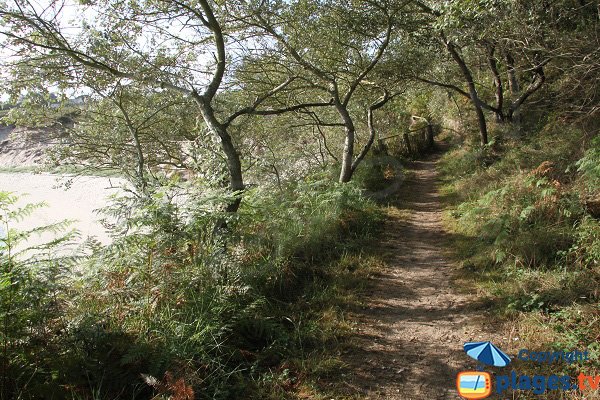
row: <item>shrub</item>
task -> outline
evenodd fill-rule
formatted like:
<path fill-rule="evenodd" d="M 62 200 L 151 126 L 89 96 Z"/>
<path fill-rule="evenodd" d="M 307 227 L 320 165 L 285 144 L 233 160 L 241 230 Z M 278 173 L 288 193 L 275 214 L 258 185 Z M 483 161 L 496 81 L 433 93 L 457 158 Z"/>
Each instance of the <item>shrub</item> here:
<path fill-rule="evenodd" d="M 65 306 L 69 302 L 68 278 L 74 259 L 64 246 L 77 234 L 73 231 L 67 232 L 69 221 L 23 230 L 16 229 L 14 225 L 30 215 L 44 204 L 29 204 L 18 207 L 16 196 L 6 192 L 0 192 L 0 399 L 50 397 L 58 388 L 56 381 L 60 372 L 62 347 L 64 343 L 62 333 L 66 327 Z M 35 237 L 45 233 L 53 238 L 46 241 Z"/>
<path fill-rule="evenodd" d="M 451 214 L 454 218 L 454 230 L 458 235 L 456 241 L 464 258 L 464 265 L 478 281 L 499 312 L 542 311 L 553 312 L 573 303 L 590 301 L 595 298 L 595 286 L 599 280 L 596 268 L 599 253 L 597 249 L 598 222 L 584 207 L 587 193 L 594 192 L 595 151 L 593 147 L 583 155 L 581 151 L 583 132 L 574 126 L 567 126 L 549 117 L 547 123 L 527 132 L 524 140 L 503 133 L 497 139 L 497 145 L 487 150 L 493 155 L 491 163 L 481 163 L 479 156 L 483 149 L 464 146 L 447 155 L 443 160 L 444 176 L 450 184 L 447 189 L 457 203 Z"/>
<path fill-rule="evenodd" d="M 490 191 L 475 201 L 463 203 L 458 209 L 461 224 L 483 240 L 492 245 L 490 254 L 496 262 L 504 262 L 508 256 L 516 263 L 531 267 L 547 266 L 556 260 L 559 251 L 568 249 L 571 241 L 569 234 L 572 217 L 577 210 L 569 194 L 563 192 L 560 182 L 547 177 L 537 169 L 528 173 L 521 173 L 507 179 L 500 188 Z"/>
<path fill-rule="evenodd" d="M 279 193 L 256 187 L 248 192 L 237 216 L 227 216 L 219 211 L 228 198 L 218 192 L 199 192 L 193 184 L 180 194 L 176 188 L 164 188 L 148 197 L 129 196 L 116 199 L 111 212 L 115 237 L 111 245 L 97 251 L 86 263 L 75 313 L 69 332 L 88 374 L 87 388 L 81 385 L 76 390 L 98 391 L 103 397 L 118 396 L 147 398 L 150 391 L 165 396 L 176 390 L 195 393 L 196 398 L 218 399 L 247 397 L 262 385 L 266 374 L 284 360 L 296 356 L 303 357 L 308 348 L 319 345 L 321 328 L 316 321 L 320 309 L 306 306 L 336 277 L 334 260 L 353 248 L 355 241 L 368 236 L 378 217 L 375 205 L 364 199 L 356 186 L 308 180 L 292 185 Z M 305 320 L 301 324 L 292 317 L 296 314 Z"/>

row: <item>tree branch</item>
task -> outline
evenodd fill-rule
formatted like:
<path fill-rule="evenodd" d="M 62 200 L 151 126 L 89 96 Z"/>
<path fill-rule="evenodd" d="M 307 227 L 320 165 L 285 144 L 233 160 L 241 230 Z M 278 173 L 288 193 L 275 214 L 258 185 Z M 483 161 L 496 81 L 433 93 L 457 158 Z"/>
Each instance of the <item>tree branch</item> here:
<path fill-rule="evenodd" d="M 214 14 L 212 9 L 207 0 L 198 0 L 199 3 L 206 17 L 207 27 L 212 31 L 214 40 L 217 50 L 217 62 L 215 71 L 210 82 L 202 96 L 204 101 L 210 103 L 216 94 L 222 82 L 225 71 L 226 56 L 224 38 L 221 27 Z"/>
<path fill-rule="evenodd" d="M 514 114 L 527 99 L 529 97 L 541 88 L 545 81 L 546 77 L 543 68 L 541 66 L 536 69 L 536 76 L 533 81 L 521 95 L 511 104 L 509 112 L 511 116 Z"/>
<path fill-rule="evenodd" d="M 313 103 L 302 103 L 287 107 L 275 109 L 258 110 L 250 107 L 246 109 L 240 110 L 242 113 L 238 112 L 232 115 L 233 119 L 229 118 L 224 124 L 225 127 L 232 123 L 236 118 L 242 115 L 259 115 L 263 116 L 270 115 L 277 115 L 300 110 L 308 108 L 319 107 L 323 107 L 330 106 L 334 103 L 330 102 L 315 102 Z"/>
<path fill-rule="evenodd" d="M 384 94 L 374 103 L 369 106 L 368 113 L 367 121 L 369 132 L 369 137 L 367 141 L 356 158 L 353 162 L 351 168 L 353 173 L 365 157 L 372 146 L 376 134 L 374 124 L 374 111 L 382 107 L 390 100 L 396 95 L 390 96 L 387 90 L 384 89 Z"/>
<path fill-rule="evenodd" d="M 465 97 L 470 99 L 470 97 L 469 93 L 452 84 L 448 84 L 423 78 L 418 77 L 414 77 L 412 78 L 418 81 L 436 86 L 443 87 L 455 91 Z"/>
<path fill-rule="evenodd" d="M 190 90 L 163 80 L 146 78 L 133 74 L 122 71 L 99 60 L 93 56 L 73 48 L 70 44 L 55 28 L 35 14 L 31 15 L 22 14 L 0 10 L 0 17 L 4 17 L 13 18 L 24 23 L 38 32 L 48 39 L 51 43 L 41 43 L 25 37 L 20 36 L 8 31 L 1 31 L 0 33 L 8 37 L 35 47 L 58 52 L 69 57 L 77 63 L 99 71 L 102 71 L 119 78 L 125 78 L 166 88 L 188 95 L 192 94 Z"/>
<path fill-rule="evenodd" d="M 270 97 L 276 94 L 287 87 L 291 83 L 297 78 L 295 77 L 290 77 L 285 81 L 281 84 L 269 91 L 265 93 L 261 96 L 257 97 L 253 104 L 247 107 L 245 107 L 237 111 L 227 118 L 226 122 L 223 124 L 228 127 L 235 119 L 241 116 L 246 114 L 250 114 L 255 111 L 260 104 Z"/>
<path fill-rule="evenodd" d="M 258 26 L 263 29 L 274 37 L 290 54 L 301 66 L 310 71 L 320 78 L 330 83 L 332 80 L 327 73 L 322 70 L 306 60 L 300 55 L 294 47 L 289 44 L 285 38 L 281 34 L 277 33 L 273 26 L 271 26 L 258 12 L 256 16 L 258 21 L 263 25 Z"/>
<path fill-rule="evenodd" d="M 354 92 L 358 86 L 361 82 L 377 64 L 383 55 L 390 41 L 393 23 L 391 18 L 388 17 L 387 27 L 384 39 L 378 50 L 376 55 L 371 62 L 356 78 L 351 84 L 349 89 L 342 101 L 343 106 L 347 106 Z"/>

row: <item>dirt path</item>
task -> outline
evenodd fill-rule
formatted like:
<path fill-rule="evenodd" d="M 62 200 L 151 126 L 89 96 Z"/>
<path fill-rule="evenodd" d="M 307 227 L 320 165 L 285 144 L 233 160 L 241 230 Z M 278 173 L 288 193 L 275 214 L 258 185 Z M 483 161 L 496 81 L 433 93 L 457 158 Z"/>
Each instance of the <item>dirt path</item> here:
<path fill-rule="evenodd" d="M 476 366 L 462 350 L 463 343 L 469 341 L 489 340 L 498 341 L 491 332 L 482 330 L 483 324 L 472 298 L 460 293 L 452 281 L 455 271 L 446 250 L 448 236 L 442 225 L 442 214 L 436 169 L 439 154 L 409 166 L 411 173 L 390 211 L 380 251 L 384 253 L 387 266 L 375 280 L 374 287 L 367 306 L 357 312 L 355 316 L 359 322 L 359 332 L 355 348 L 348 352 L 348 363 L 353 372 L 352 391 L 371 399 L 401 400 L 418 399 L 459 399 L 454 386 L 457 372 Z"/>

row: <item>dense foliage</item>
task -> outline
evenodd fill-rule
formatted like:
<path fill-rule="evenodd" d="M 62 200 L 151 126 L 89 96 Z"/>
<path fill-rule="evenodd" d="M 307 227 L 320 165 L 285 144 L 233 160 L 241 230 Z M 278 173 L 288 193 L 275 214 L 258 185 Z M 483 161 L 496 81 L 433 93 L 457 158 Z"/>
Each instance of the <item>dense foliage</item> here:
<path fill-rule="evenodd" d="M 332 351 L 346 328 L 344 312 L 375 263 L 363 247 L 377 232 L 382 210 L 367 195 L 384 192 L 403 175 L 394 157 L 415 158 L 430 149 L 435 133 L 453 146 L 443 160 L 446 196 L 452 207 L 446 218 L 464 271 L 502 318 L 516 320 L 521 336 L 550 326 L 554 333 L 544 338 L 553 345 L 592 347 L 600 328 L 580 320 L 596 321 L 600 275 L 600 157 L 598 80 L 600 76 L 600 10 L 594 1 L 494 0 L 409 1 L 381 0 L 214 1 L 102 0 L 81 2 L 0 0 L 1 88 L 11 99 L 0 111 L 4 124 L 51 127 L 56 145 L 47 152 L 48 167 L 66 167 L 77 173 L 111 173 L 126 179 L 122 192 L 103 211 L 113 242 L 105 247 L 89 240 L 78 248 L 67 246 L 72 234 L 35 245 L 34 234 L 67 228 L 65 224 L 19 231 L 11 226 L 36 206 L 19 207 L 11 194 L 0 192 L 0 398 L 150 399 L 329 398 L 338 394 L 320 381 L 343 368 Z"/>
<path fill-rule="evenodd" d="M 65 274 L 69 265 L 56 256 L 48 259 L 29 253 L 19 257 L 11 252 L 16 242 L 32 233 L 11 230 L 2 248 L 10 256 L 3 259 L 3 330 L 3 397 L 8 398 L 62 398 L 67 397 L 128 398 L 156 393 L 180 398 L 237 398 L 263 392 L 269 397 L 273 384 L 294 386 L 305 383 L 290 375 L 295 357 L 302 361 L 311 353 L 315 359 L 338 334 L 326 332 L 318 321 L 325 312 L 336 312 L 331 302 L 358 284 L 350 279 L 357 267 L 352 261 L 342 261 L 357 251 L 357 245 L 374 232 L 379 211 L 352 185 L 327 187 L 326 181 L 299 183 L 275 196 L 256 189 L 235 218 L 228 221 L 228 237 L 215 231 L 222 217 L 209 210 L 222 199 L 188 192 L 185 203 L 177 200 L 169 189 L 145 199 L 118 198 L 110 209 L 122 219 L 114 225 L 115 240 L 110 246 L 98 249 L 78 262 L 79 275 Z M 13 208 L 14 198 L 4 194 L 3 212 L 13 219 L 26 213 L 30 207 L 21 210 Z M 45 244 L 35 249 L 52 248 Z M 288 368 L 280 367 L 284 359 Z"/>

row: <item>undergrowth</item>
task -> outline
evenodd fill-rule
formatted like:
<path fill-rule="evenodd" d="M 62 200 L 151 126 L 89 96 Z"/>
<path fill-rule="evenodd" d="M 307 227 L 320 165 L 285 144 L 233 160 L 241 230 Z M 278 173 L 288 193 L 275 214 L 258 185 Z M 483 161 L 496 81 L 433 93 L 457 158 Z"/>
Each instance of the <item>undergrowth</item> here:
<path fill-rule="evenodd" d="M 195 184 L 180 190 L 181 182 L 143 196 L 128 194 L 114 200 L 114 204 L 104 210 L 115 240 L 105 248 L 91 242 L 69 275 L 61 275 L 60 286 L 47 287 L 44 280 L 52 277 L 48 273 L 27 283 L 41 299 L 36 301 L 53 307 L 36 307 L 35 325 L 27 328 L 36 334 L 25 345 L 16 345 L 25 339 L 25 332 L 2 329 L 6 352 L 1 358 L 3 379 L 11 383 L 3 388 L 2 399 L 66 398 L 81 399 L 259 399 L 330 398 L 335 395 L 335 386 L 321 384 L 321 379 L 339 376 L 344 368 L 335 351 L 351 327 L 344 317 L 346 307 L 354 302 L 377 259 L 362 250 L 376 232 L 381 213 L 377 206 L 365 198 L 356 184 L 339 185 L 317 179 L 306 179 L 280 191 L 257 188 L 247 191 L 239 213 L 233 217 L 217 211 L 228 199 L 217 191 L 198 191 Z M 21 302 L 14 313 L 21 320 L 31 320 L 28 309 Z M 14 275 L 14 268 L 2 264 L 3 282 Z M 29 263 L 38 258 L 25 258 L 18 262 Z"/>
<path fill-rule="evenodd" d="M 570 374 L 580 371 L 594 373 L 600 369 L 598 342 L 600 335 L 600 294 L 598 290 L 600 279 L 600 168 L 600 143 L 596 131 L 585 131 L 577 121 L 566 122 L 552 116 L 519 134 L 512 132 L 510 126 L 495 126 L 495 139 L 486 148 L 460 143 L 442 159 L 442 166 L 445 183 L 443 191 L 451 204 L 445 219 L 462 266 L 462 279 L 474 283 L 482 297 L 482 304 L 493 310 L 506 325 L 506 331 L 511 341 L 506 350 L 517 352 L 522 348 L 537 350 L 560 350 L 589 349 L 592 360 L 583 366 L 553 365 L 552 372 Z M 523 373 L 534 371 L 532 363 L 514 364 Z"/>

